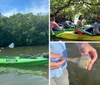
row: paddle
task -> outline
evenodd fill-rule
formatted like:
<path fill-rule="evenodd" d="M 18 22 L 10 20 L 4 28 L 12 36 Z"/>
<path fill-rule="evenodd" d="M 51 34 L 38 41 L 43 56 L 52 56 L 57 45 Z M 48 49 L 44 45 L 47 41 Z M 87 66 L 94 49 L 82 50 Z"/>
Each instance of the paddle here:
<path fill-rule="evenodd" d="M 11 48 L 14 48 L 14 43 L 12 43 L 7 47 Z"/>
<path fill-rule="evenodd" d="M 88 32 L 84 29 L 80 28 L 76 25 L 75 24 L 75 28 L 82 32 L 83 32 L 89 35 L 94 35 L 92 33 Z"/>

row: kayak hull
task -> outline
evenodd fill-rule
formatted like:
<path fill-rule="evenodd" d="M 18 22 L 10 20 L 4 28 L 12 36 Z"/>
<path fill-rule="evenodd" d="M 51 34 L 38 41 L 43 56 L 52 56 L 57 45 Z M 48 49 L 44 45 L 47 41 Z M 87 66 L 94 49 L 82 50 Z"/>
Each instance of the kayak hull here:
<path fill-rule="evenodd" d="M 30 59 L 32 58 L 21 58 L 18 56 L 10 57 L 12 56 L 5 56 L 7 57 L 3 56 L 5 57 L 0 57 L 0 65 L 13 65 L 24 66 L 28 66 L 26 65 L 30 66 L 33 65 L 31 66 L 35 65 L 39 65 L 48 64 L 48 59 L 47 58 L 39 57 Z"/>
<path fill-rule="evenodd" d="M 56 37 L 61 38 L 68 40 L 77 40 L 82 41 L 80 40 L 84 41 L 82 40 L 89 41 L 100 41 L 100 36 L 96 36 L 86 35 L 80 35 L 82 34 L 78 35 L 80 34 L 75 34 L 71 31 L 72 32 L 64 32 L 56 34 Z"/>

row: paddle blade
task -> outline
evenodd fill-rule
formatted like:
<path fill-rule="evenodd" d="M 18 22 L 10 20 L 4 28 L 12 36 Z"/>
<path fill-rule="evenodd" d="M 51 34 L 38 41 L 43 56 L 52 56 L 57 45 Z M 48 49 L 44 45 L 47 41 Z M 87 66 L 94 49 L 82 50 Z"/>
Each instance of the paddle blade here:
<path fill-rule="evenodd" d="M 7 47 L 11 48 L 14 48 L 14 43 L 12 43 Z"/>

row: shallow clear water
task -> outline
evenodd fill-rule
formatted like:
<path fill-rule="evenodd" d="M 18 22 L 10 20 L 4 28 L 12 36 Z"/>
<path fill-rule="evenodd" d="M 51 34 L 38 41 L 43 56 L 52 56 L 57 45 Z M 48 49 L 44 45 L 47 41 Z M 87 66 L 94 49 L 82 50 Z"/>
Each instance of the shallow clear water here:
<path fill-rule="evenodd" d="M 91 71 L 88 71 L 80 68 L 76 65 L 70 62 L 68 62 L 68 67 L 67 68 L 69 73 L 69 77 L 70 85 L 100 85 L 100 44 L 90 44 L 97 50 L 98 54 L 98 58 L 96 62 L 95 62 Z M 79 57 L 80 55 L 78 48 L 75 44 L 65 44 L 67 45 L 68 57 Z"/>

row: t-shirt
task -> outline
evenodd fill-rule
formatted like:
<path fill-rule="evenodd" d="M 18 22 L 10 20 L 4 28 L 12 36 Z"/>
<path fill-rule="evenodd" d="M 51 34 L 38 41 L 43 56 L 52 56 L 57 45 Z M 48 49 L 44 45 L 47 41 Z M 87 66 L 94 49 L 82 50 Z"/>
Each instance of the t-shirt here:
<path fill-rule="evenodd" d="M 76 22 L 79 23 L 78 26 L 81 27 L 83 26 L 82 22 L 83 21 L 79 20 Z"/>
<path fill-rule="evenodd" d="M 93 26 L 94 29 L 98 29 L 100 32 L 100 23 L 96 22 L 95 22 Z M 95 30 L 94 33 L 96 33 Z"/>
<path fill-rule="evenodd" d="M 93 28 L 98 29 L 100 29 L 100 23 L 96 22 L 95 22 L 93 26 Z"/>
<path fill-rule="evenodd" d="M 67 53 L 65 43 L 61 42 L 59 42 L 55 43 L 57 42 L 53 43 L 51 41 L 50 46 L 50 52 L 52 52 L 58 54 L 63 54 L 63 57 L 66 58 L 67 57 Z M 52 70 L 50 70 L 50 78 L 55 77 L 59 77 L 62 73 L 63 69 L 65 69 L 67 65 L 67 62 L 65 62 L 60 68 Z M 51 62 L 59 62 L 59 58 L 51 58 Z"/>

